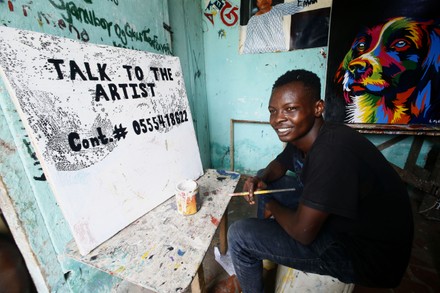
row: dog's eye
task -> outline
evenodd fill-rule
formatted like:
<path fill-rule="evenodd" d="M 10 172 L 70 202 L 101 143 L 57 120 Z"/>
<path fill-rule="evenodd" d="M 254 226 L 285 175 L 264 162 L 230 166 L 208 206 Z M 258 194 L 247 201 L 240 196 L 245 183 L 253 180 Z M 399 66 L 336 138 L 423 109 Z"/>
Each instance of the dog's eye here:
<path fill-rule="evenodd" d="M 367 51 L 370 45 L 371 41 L 371 37 L 365 34 L 359 34 L 355 39 L 352 45 L 352 52 L 353 50 L 355 54 L 362 54 Z"/>
<path fill-rule="evenodd" d="M 363 52 L 365 50 L 366 46 L 365 42 L 361 42 L 357 44 L 356 48 L 359 52 Z"/>
<path fill-rule="evenodd" d="M 398 47 L 402 47 L 406 45 L 406 41 L 400 40 L 402 41 L 397 42 L 396 45 Z"/>
<path fill-rule="evenodd" d="M 394 42 L 393 47 L 398 51 L 399 51 L 403 50 L 409 46 L 408 42 L 405 40 L 401 40 L 403 39 L 399 40 L 398 40 Z"/>
<path fill-rule="evenodd" d="M 354 46 L 354 50 L 360 53 L 364 52 L 366 50 L 367 44 L 365 38 L 359 38 L 359 39 L 355 41 Z"/>

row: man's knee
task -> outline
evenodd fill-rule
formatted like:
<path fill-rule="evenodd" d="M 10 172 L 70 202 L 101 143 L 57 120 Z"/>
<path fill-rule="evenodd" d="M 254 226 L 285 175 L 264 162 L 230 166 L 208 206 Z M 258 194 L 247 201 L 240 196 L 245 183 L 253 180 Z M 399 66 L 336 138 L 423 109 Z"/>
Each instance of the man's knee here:
<path fill-rule="evenodd" d="M 230 246 L 231 250 L 233 250 L 238 246 L 242 245 L 243 242 L 248 238 L 250 233 L 249 233 L 255 225 L 252 224 L 253 219 L 252 218 L 248 218 L 246 219 L 239 220 L 231 224 L 228 230 L 228 236 L 227 234 L 229 248 Z"/>
<path fill-rule="evenodd" d="M 242 226 L 241 222 L 245 221 L 244 220 L 240 220 L 231 224 L 228 230 L 228 234 L 227 236 L 229 248 L 235 246 L 235 243 L 237 239 L 240 239 L 240 235 L 242 232 Z"/>
<path fill-rule="evenodd" d="M 235 223 L 232 223 L 228 229 L 227 236 L 228 242 L 231 242 L 235 237 L 236 232 L 236 228 L 235 227 L 237 222 L 233 222 Z"/>
<path fill-rule="evenodd" d="M 239 253 L 239 245 L 237 241 L 239 238 L 239 234 L 241 234 L 240 230 L 241 230 L 240 226 L 239 221 L 238 221 L 231 224 L 228 230 L 228 234 L 227 237 L 229 250 L 232 258 L 233 260 Z"/>

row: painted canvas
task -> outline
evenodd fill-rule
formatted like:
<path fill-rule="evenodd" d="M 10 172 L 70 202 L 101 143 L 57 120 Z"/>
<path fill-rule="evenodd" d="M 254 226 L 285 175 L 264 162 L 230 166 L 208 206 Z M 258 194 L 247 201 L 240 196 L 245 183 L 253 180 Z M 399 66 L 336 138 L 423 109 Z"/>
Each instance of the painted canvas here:
<path fill-rule="evenodd" d="M 293 0 L 241 0 L 240 11 L 240 33 L 239 52 L 243 54 L 251 54 L 277 52 L 327 46 L 330 15 L 331 0 L 315 0 L 311 1 Z"/>
<path fill-rule="evenodd" d="M 89 44 L 50 35 L 4 27 L 0 27 L 0 73 L 33 144 L 48 181 L 68 223 L 81 254 L 86 254 L 135 220 L 174 195 L 175 184 L 182 179 L 196 179 L 204 173 L 201 162 L 179 60 L 175 57 L 107 46 Z"/>
<path fill-rule="evenodd" d="M 393 127 L 400 126 L 404 129 L 423 127 L 427 129 L 440 126 L 440 2 L 433 0 L 407 1 L 382 1 L 376 0 L 370 1 L 334 0 L 332 8 L 329 43 L 329 53 L 326 82 L 326 109 L 325 116 L 327 120 L 356 124 L 366 124 L 381 127 Z"/>

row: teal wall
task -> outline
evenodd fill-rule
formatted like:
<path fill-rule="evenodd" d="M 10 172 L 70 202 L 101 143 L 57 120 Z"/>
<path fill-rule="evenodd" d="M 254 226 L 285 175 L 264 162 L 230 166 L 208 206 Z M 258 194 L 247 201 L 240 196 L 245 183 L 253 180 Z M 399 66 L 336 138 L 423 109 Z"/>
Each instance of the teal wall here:
<path fill-rule="evenodd" d="M 203 33 L 201 25 L 202 19 L 202 14 L 201 7 L 196 1 L 168 0 L 169 6 L 169 14 L 170 24 L 172 28 L 172 44 L 174 55 L 179 56 L 181 63 L 188 95 L 192 112 L 194 115 L 194 122 L 195 130 L 198 140 L 202 162 L 205 169 L 211 167 L 210 149 L 206 87 L 206 80 L 207 76 L 205 66 L 205 54 L 203 44 Z"/>
<path fill-rule="evenodd" d="M 228 20 L 233 18 L 232 8 L 223 11 L 225 15 L 229 13 L 230 18 L 222 17 L 222 12 L 213 5 L 208 8 L 209 1 L 201 0 L 203 12 L 212 14 L 213 24 L 207 16 L 203 16 L 204 41 L 207 78 L 206 84 L 208 100 L 208 111 L 211 147 L 211 160 L 214 168 L 230 168 L 230 119 L 268 121 L 269 117 L 267 107 L 271 87 L 276 78 L 290 69 L 303 68 L 314 72 L 321 78 L 323 94 L 327 67 L 328 47 L 316 48 L 276 53 L 240 55 L 238 48 L 240 27 L 238 21 L 233 25 Z M 265 166 L 283 148 L 272 129 L 267 125 L 260 125 L 241 123 L 234 127 L 234 170 L 251 174 Z M 409 138 L 396 145 L 387 149 L 383 152 L 389 160 L 400 167 L 403 167 L 413 138 Z M 393 137 L 389 135 L 366 135 L 369 139 L 378 144 Z M 232 7 L 240 7 L 240 0 L 228 0 Z M 423 166 L 423 157 L 419 163 Z"/>

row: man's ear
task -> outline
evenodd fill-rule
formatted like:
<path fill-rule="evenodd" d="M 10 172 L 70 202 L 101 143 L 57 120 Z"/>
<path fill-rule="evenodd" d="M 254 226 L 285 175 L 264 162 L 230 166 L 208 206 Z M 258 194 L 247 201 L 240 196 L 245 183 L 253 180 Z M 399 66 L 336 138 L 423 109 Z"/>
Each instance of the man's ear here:
<path fill-rule="evenodd" d="M 315 117 L 319 118 L 322 117 L 325 107 L 325 102 L 321 99 L 315 103 Z"/>

